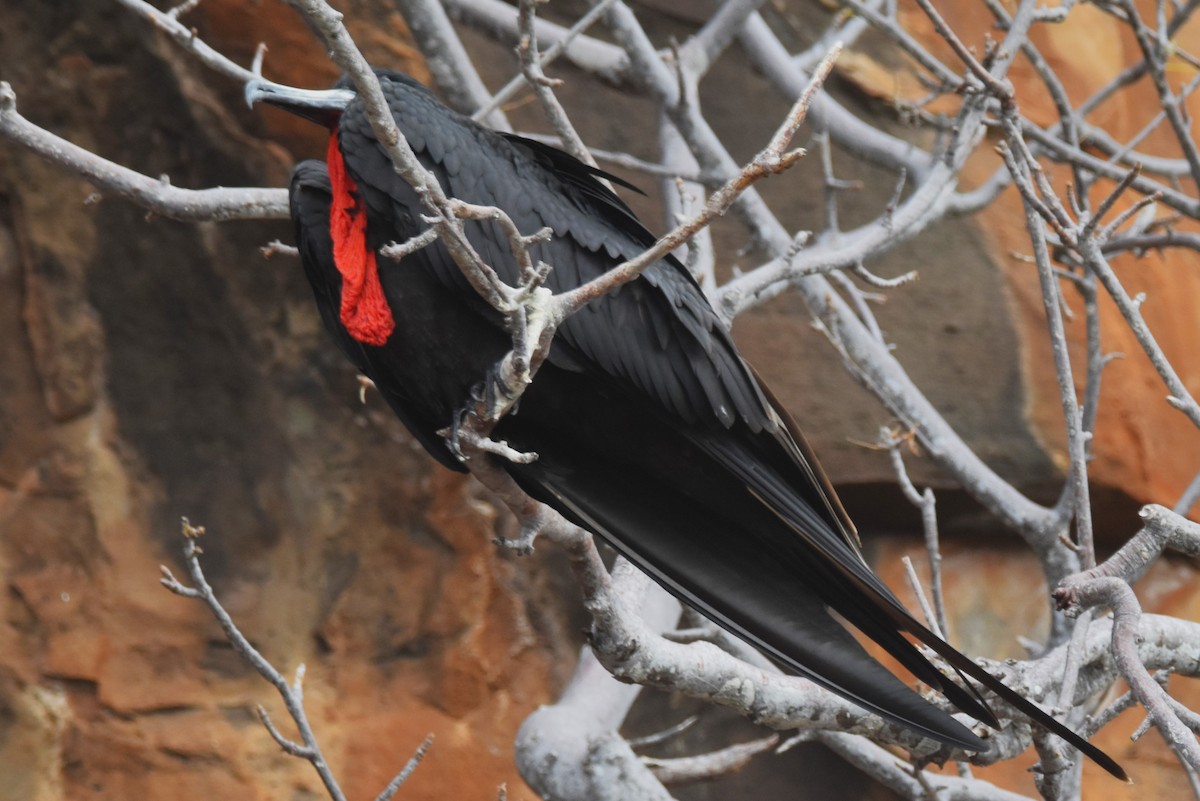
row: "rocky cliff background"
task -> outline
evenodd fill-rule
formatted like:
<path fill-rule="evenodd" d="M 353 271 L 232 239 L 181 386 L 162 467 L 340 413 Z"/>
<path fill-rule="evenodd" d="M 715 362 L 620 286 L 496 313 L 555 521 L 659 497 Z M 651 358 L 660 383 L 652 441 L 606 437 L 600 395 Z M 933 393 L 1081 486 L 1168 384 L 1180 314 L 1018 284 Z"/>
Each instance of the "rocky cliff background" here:
<path fill-rule="evenodd" d="M 239 661 L 201 605 L 170 595 L 158 585 L 158 564 L 178 565 L 180 516 L 206 526 L 204 566 L 223 601 L 255 645 L 285 672 L 305 663 L 308 713 L 351 798 L 373 797 L 429 731 L 437 737 L 430 755 L 403 791 L 403 799 L 492 798 L 501 782 L 515 799 L 532 797 L 512 768 L 512 738 L 524 715 L 556 696 L 571 670 L 581 639 L 576 594 L 552 548 L 523 560 L 495 550 L 490 540 L 510 522 L 472 481 L 437 468 L 375 397 L 360 403 L 355 375 L 325 341 L 298 264 L 287 256 L 264 261 L 257 248 L 290 235 L 287 223 L 184 224 L 152 217 L 6 142 L 0 145 L 0 799 L 314 798 L 321 789 L 309 766 L 282 754 L 254 717 L 257 702 L 283 717 L 270 688 Z M 14 84 L 21 112 L 39 125 L 121 164 L 186 187 L 284 185 L 293 161 L 322 152 L 323 134 L 276 112 L 245 110 L 240 87 L 221 81 L 128 12 L 106 1 L 0 4 L 0 78 Z M 888 257 L 894 273 L 919 266 L 920 282 L 892 293 L 880 319 L 916 381 L 983 457 L 1026 491 L 1053 498 L 1064 466 L 1060 415 L 1034 269 L 1011 257 L 1023 234 L 1019 203 L 1011 193 L 979 219 L 946 223 Z M 801 420 L 862 527 L 887 581 L 900 588 L 897 554 L 916 549 L 920 518 L 898 493 L 886 457 L 854 443 L 872 440 L 889 415 L 850 380 L 796 298 L 784 297 L 738 320 L 738 342 Z M 1133 532 L 1142 502 L 1173 503 L 1200 465 L 1200 435 L 1163 402 L 1164 391 L 1122 323 L 1106 308 L 1105 345 L 1128 355 L 1106 371 L 1093 471 L 1099 540 L 1111 547 Z M 1037 634 L 1046 614 L 1038 571 L 1016 541 L 928 465 L 917 460 L 913 473 L 939 488 L 950 602 L 960 647 L 993 656 L 1021 655 L 1015 634 Z M 335 73 L 299 19 L 279 1 L 206 0 L 188 18 L 208 43 L 246 64 L 259 40 L 269 44 L 268 74 L 299 86 L 328 85 Z M 1200 269 L 1194 261 L 1151 256 L 1119 265 L 1130 292 L 1147 292 L 1146 315 L 1189 388 L 1200 392 Z M 784 106 L 736 54 L 704 84 L 704 106 L 736 154 L 751 155 L 773 128 Z M 885 797 L 856 775 L 804 751 L 761 759 L 732 785 L 679 791 L 689 799 L 788 789 L 790 797 Z M 569 82 L 564 97 L 590 144 L 653 157 L 653 109 L 614 91 Z M 1128 63 L 1134 46 L 1097 20 L 1053 30 L 1038 44 L 1082 97 Z M 1152 797 L 1184 797 L 1187 779 L 1153 732 L 1131 746 L 1126 738 L 1141 719 L 1131 713 L 1100 738 Z M 426 75 L 397 12 L 384 0 L 355 0 L 343 9 L 372 61 Z M 834 90 L 859 113 L 891 125 L 884 101 L 905 88 L 868 38 L 846 57 Z M 1200 613 L 1193 564 L 1161 564 L 1139 587 L 1146 608 L 1195 619 Z M 809 168 L 767 188 L 790 203 L 797 221 L 819 214 L 818 169 Z M 465 34 L 494 89 L 512 73 L 511 54 L 478 34 Z M 642 734 L 688 713 L 686 702 L 657 696 L 630 725 Z M 667 750 L 755 736 L 752 727 L 713 714 L 718 723 Z M 688 6 L 637 9 L 654 33 L 686 30 Z M 885 203 L 893 188 L 866 171 L 845 213 Z M 801 40 L 820 9 L 775 9 Z M 987 774 L 1016 789 L 1032 787 L 1018 765 Z M 1115 107 L 1108 122 L 1118 138 L 1138 128 Z M 517 126 L 542 127 L 532 108 L 514 110 Z M 1196 707 L 1200 692 L 1172 683 L 1182 701 Z M 946 13 L 966 25 L 969 4 L 956 3 Z"/>

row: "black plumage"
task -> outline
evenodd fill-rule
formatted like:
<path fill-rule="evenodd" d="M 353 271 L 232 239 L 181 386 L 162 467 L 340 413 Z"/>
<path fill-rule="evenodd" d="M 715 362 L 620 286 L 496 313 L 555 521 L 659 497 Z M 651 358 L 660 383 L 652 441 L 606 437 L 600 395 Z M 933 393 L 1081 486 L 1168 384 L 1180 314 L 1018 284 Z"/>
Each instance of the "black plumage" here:
<path fill-rule="evenodd" d="M 991 726 L 998 722 L 968 681 L 965 690 L 932 666 L 908 637 L 931 647 L 951 665 L 1084 751 L 1114 775 L 1124 775 L 1112 760 L 993 678 L 914 619 L 863 561 L 852 525 L 800 432 L 747 366 L 697 284 L 678 260 L 668 257 L 649 268 L 640 278 L 593 302 L 561 325 L 546 362 L 520 401 L 519 410 L 500 421 L 494 436 L 540 457 L 529 465 L 498 461 L 528 493 L 599 535 L 679 597 L 788 668 L 892 721 L 968 751 L 986 749 L 984 740 L 915 693 L 867 654 L 829 609 L 886 649 L 919 679 L 941 690 L 956 707 Z M 439 432 L 456 420 L 473 390 L 512 346 L 499 315 L 478 297 L 440 242 L 418 251 L 398 264 L 379 258 L 379 277 L 396 329 L 377 347 L 350 334 L 339 313 L 343 278 L 335 262 L 329 216 L 335 192 L 326 163 L 307 160 L 296 167 L 291 186 L 291 206 L 301 258 L 326 327 L 345 355 L 370 378 L 410 431 L 442 465 L 465 470 Z M 378 76 L 397 125 L 448 194 L 468 202 L 502 207 L 525 234 L 550 226 L 555 236 L 534 248 L 534 256 L 554 266 L 546 284 L 555 292 L 573 288 L 642 251 L 653 239 L 622 200 L 596 180 L 595 171 L 554 148 L 483 128 L 448 109 L 409 77 L 381 70 Z M 298 99 L 263 89 L 260 98 L 329 124 L 353 187 L 346 189 L 365 214 L 367 246 L 372 249 L 416 235 L 425 229 L 419 196 L 393 169 L 356 99 L 338 111 L 307 112 Z M 493 222 L 468 222 L 468 239 L 507 282 L 517 284 L 517 269 L 504 236 Z"/>

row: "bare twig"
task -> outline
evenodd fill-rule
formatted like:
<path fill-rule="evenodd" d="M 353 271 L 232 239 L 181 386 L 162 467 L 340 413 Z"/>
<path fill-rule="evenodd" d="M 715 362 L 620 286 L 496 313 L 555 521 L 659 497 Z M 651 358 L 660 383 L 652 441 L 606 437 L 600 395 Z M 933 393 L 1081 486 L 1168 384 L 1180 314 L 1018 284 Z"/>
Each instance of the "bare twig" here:
<path fill-rule="evenodd" d="M 1025 215 L 1026 225 L 1032 244 L 1040 282 L 1065 423 L 1071 467 L 1070 480 L 1075 529 L 1084 569 L 1094 566 L 1095 560 L 1087 468 L 1086 440 L 1079 403 L 1077 398 L 1060 303 L 1059 287 L 1051 268 L 1049 252 L 1046 242 L 1043 211 L 1032 200 L 1037 197 L 1037 191 L 1030 177 L 1037 164 L 1020 164 L 1009 158 L 1010 169 L 1015 169 L 1014 179 L 1025 201 Z M 1028 152 L 1019 149 L 1017 125 L 1005 122 L 1010 139 L 1022 154 Z"/>
<path fill-rule="evenodd" d="M 1200 498 L 1200 472 L 1190 482 L 1173 509 L 1176 514 L 1183 516 L 1189 514 L 1196 503 Z"/>
<path fill-rule="evenodd" d="M 216 619 L 235 651 L 277 690 L 301 737 L 299 744 L 282 735 L 274 725 L 264 708 L 258 707 L 260 719 L 272 737 L 286 753 L 312 763 L 332 801 L 345 801 L 345 797 L 320 748 L 303 706 L 303 680 L 305 669 L 303 663 L 297 668 L 294 682 L 290 684 L 266 658 L 250 644 L 219 601 L 204 574 L 198 558 L 201 552 L 197 541 L 205 535 L 205 528 L 193 526 L 185 517 L 181 523 L 184 540 L 184 560 L 192 582 L 190 587 L 181 583 L 166 566 L 162 566 L 161 584 L 176 595 L 203 601 Z M 427 737 L 404 768 L 380 795 L 377 801 L 388 801 L 416 767 L 428 749 L 431 739 Z"/>
<path fill-rule="evenodd" d="M 658 732 L 640 737 L 627 738 L 627 742 L 632 748 L 637 748 L 660 743 L 676 736 L 689 729 L 699 721 L 699 716 L 692 715 L 677 724 Z M 682 641 L 669 634 L 665 635 L 674 641 Z M 680 632 L 673 632 L 677 635 Z"/>
<path fill-rule="evenodd" d="M 179 16 L 199 3 L 185 2 L 168 11 L 162 11 L 143 0 L 116 0 L 122 5 L 152 23 L 157 29 L 171 37 L 177 44 L 197 57 L 207 66 L 215 71 L 241 83 L 251 80 L 255 76 L 252 71 L 240 66 L 209 46 L 198 37 L 195 29 L 181 22 Z"/>
<path fill-rule="evenodd" d="M 682 758 L 660 758 L 642 757 L 643 763 L 647 765 L 658 780 L 667 785 L 706 781 L 735 773 L 743 768 L 756 756 L 772 749 L 780 741 L 777 734 L 750 742 L 729 746 L 720 750 L 701 755 Z"/>
<path fill-rule="evenodd" d="M 536 5 L 548 0 L 520 0 L 518 15 L 521 37 L 516 50 L 526 82 L 533 90 L 544 113 L 567 150 L 577 158 L 595 168 L 596 163 L 553 92 L 553 87 L 559 83 L 548 78 L 544 73 L 534 27 Z"/>
<path fill-rule="evenodd" d="M 912 436 L 898 436 L 890 429 L 882 428 L 879 435 L 879 443 L 888 450 L 899 485 L 906 499 L 921 511 L 926 552 L 929 564 L 933 609 L 925 612 L 931 628 L 940 637 L 949 641 L 950 637 L 941 570 L 942 562 L 937 521 L 936 500 L 932 489 L 926 488 L 924 492 L 918 492 L 908 476 L 900 449 L 903 444 L 912 445 Z M 917 590 L 918 599 L 924 604 L 923 595 Z"/>
<path fill-rule="evenodd" d="M 1200 768 L 1200 746 L 1162 687 L 1151 677 L 1147 666 L 1138 653 L 1139 627 L 1143 618 L 1140 607 L 1129 585 L 1143 574 L 1164 549 L 1170 548 L 1192 556 L 1200 555 L 1200 526 L 1160 506 L 1151 505 L 1142 509 L 1143 527 L 1132 539 L 1102 564 L 1065 580 L 1054 593 L 1060 607 L 1076 613 L 1094 607 L 1107 606 L 1113 609 L 1112 652 L 1117 668 L 1128 683 L 1135 698 L 1147 709 L 1154 724 L 1184 764 L 1193 770 Z"/>
<path fill-rule="evenodd" d="M 424 758 L 433 743 L 433 735 L 429 734 L 417 748 L 406 764 L 380 793 L 374 801 L 390 801 L 411 775 Z"/>
<path fill-rule="evenodd" d="M 282 255 L 291 257 L 295 257 L 299 255 L 298 249 L 294 246 L 285 244 L 278 240 L 274 240 L 258 249 L 264 259 L 270 259 L 277 255 Z"/>
<path fill-rule="evenodd" d="M 1190 124 L 1185 115 L 1180 99 L 1170 88 L 1166 76 L 1166 25 L 1160 25 L 1159 36 L 1155 36 L 1145 24 L 1132 0 L 1119 0 L 1137 40 L 1158 93 L 1160 105 L 1176 135 L 1176 139 L 1188 163 L 1193 181 L 1200 187 L 1200 152 L 1197 148 Z"/>
<path fill-rule="evenodd" d="M 630 280 L 652 264 L 683 243 L 698 230 L 726 212 L 749 186 L 760 179 L 785 171 L 805 155 L 803 149 L 785 150 L 804 120 L 813 100 L 836 60 L 840 49 L 835 46 L 815 72 L 808 88 L 795 103 L 765 149 L 747 164 L 740 173 L 711 195 L 704 208 L 690 220 L 659 238 L 653 246 L 638 257 L 615 267 L 602 276 L 578 288 L 564 294 L 560 303 L 563 315 L 570 314 L 591 300 Z"/>
<path fill-rule="evenodd" d="M 588 11 L 543 53 L 536 61 L 537 69 L 542 71 L 564 53 L 573 41 L 599 19 L 613 0 L 602 0 Z M 523 70 L 521 75 L 515 77 L 493 95 L 491 99 L 471 116 L 476 121 L 482 121 L 495 110 L 511 100 L 521 88 L 527 85 L 527 77 Z M 536 33 L 536 21 L 531 16 L 529 24 L 530 31 L 526 31 L 523 35 L 530 36 L 530 51 L 539 49 Z M 517 48 L 521 47 L 520 41 Z"/>

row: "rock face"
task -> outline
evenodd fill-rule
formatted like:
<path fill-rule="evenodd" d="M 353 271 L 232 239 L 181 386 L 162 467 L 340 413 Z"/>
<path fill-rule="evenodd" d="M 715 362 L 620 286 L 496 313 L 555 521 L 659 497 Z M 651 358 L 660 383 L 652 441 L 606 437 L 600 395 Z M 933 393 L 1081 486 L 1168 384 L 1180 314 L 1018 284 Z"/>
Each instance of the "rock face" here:
<path fill-rule="evenodd" d="M 404 791 L 406 798 L 491 798 L 501 781 L 528 797 L 511 763 L 512 736 L 526 713 L 553 697 L 572 667 L 578 641 L 575 596 L 553 552 L 518 561 L 495 552 L 489 541 L 507 521 L 471 482 L 434 466 L 375 397 L 360 405 L 354 375 L 324 340 L 302 274 L 287 256 L 264 262 L 255 249 L 274 238 L 290 239 L 287 223 L 185 224 L 154 218 L 6 143 L 0 145 L 0 698 L 0 800 L 319 797 L 322 788 L 308 766 L 280 753 L 253 714 L 261 703 L 287 734 L 291 729 L 273 692 L 238 659 L 201 605 L 166 593 L 156 582 L 160 562 L 179 573 L 179 516 L 206 526 L 204 566 L 224 603 L 258 649 L 287 674 L 305 663 L 308 712 L 350 797 L 373 797 L 430 731 L 436 745 Z M 294 160 L 322 152 L 323 133 L 278 111 L 246 112 L 239 94 L 123 8 L 81 1 L 0 6 L 0 69 L 29 119 L 122 165 L 189 187 L 283 185 Z M 1010 196 L 977 224 L 954 220 L 900 250 L 877 271 L 896 274 L 919 262 L 922 282 L 894 293 L 880 320 L 918 382 L 984 457 L 1031 491 L 1061 482 L 1057 403 L 1033 271 L 1006 256 L 1021 234 L 1019 211 Z M 894 490 L 887 460 L 850 442 L 869 439 L 889 417 L 846 376 L 796 299 L 784 298 L 738 321 L 738 340 L 804 423 L 888 566 L 920 521 Z M 1170 503 L 1195 468 L 1196 432 L 1160 400 L 1165 392 L 1108 307 L 1105 346 L 1130 355 L 1108 369 L 1096 446 L 1097 496 L 1124 510 L 1148 500 Z M 259 39 L 269 43 L 268 74 L 299 85 L 328 85 L 335 73 L 296 16 L 281 3 L 207 0 L 188 19 L 210 43 L 245 64 Z M 1119 265 L 1189 386 L 1200 384 L 1193 305 L 1200 293 L 1194 268 L 1150 257 L 1135 266 Z M 1039 598 L 1044 591 L 1017 552 L 998 546 L 980 559 L 973 548 L 949 559 L 950 601 L 965 611 L 958 631 L 1011 617 L 1005 598 Z M 747 154 L 766 139 L 783 104 L 732 54 L 705 87 L 704 103 L 720 132 Z M 655 113 L 645 102 L 575 82 L 565 97 L 590 142 L 651 156 Z M 370 59 L 423 75 L 392 3 L 362 0 L 344 8 Z M 1088 92 L 1128 57 L 1129 42 L 1097 34 L 1089 65 L 1072 68 L 1077 42 L 1064 26 L 1039 45 Z M 1128 758 L 1142 788 L 1161 787 L 1166 798 L 1183 776 L 1154 744 L 1125 748 L 1110 734 L 1104 745 Z M 818 168 L 807 164 L 792 183 L 767 186 L 800 220 L 819 219 Z M 1001 535 L 949 487 L 941 497 L 946 538 Z M 1195 613 L 1190 567 L 1165 566 L 1152 609 Z M 856 55 L 849 100 L 895 90 L 866 51 Z M 862 169 L 867 188 L 846 201 L 850 220 L 885 205 L 893 187 Z M 506 50 L 471 35 L 495 87 L 512 66 Z M 1129 135 L 1142 125 L 1130 108 L 1109 110 L 1114 135 Z M 1045 609 L 1037 603 L 1000 638 L 1030 632 Z M 1133 531 L 1134 518 L 1111 516 L 1111 540 Z M 725 265 L 737 262 L 738 232 L 724 247 Z M 937 472 L 917 463 L 916 475 L 945 486 Z M 1007 774 L 998 780 L 1026 790 L 1028 777 Z M 537 125 L 528 109 L 517 124 Z M 967 589 L 1004 587 L 985 596 Z"/>
<path fill-rule="evenodd" d="M 253 714 L 261 702 L 286 734 L 292 729 L 274 692 L 233 653 L 206 610 L 157 586 L 158 565 L 178 566 L 180 515 L 206 525 L 204 567 L 231 613 L 261 652 L 287 673 L 306 663 L 308 708 L 328 756 L 351 798 L 374 797 L 430 731 L 437 745 L 405 791 L 408 798 L 492 797 L 499 783 L 519 784 L 510 754 L 513 731 L 569 670 L 577 643 L 563 632 L 566 593 L 536 584 L 563 571 L 512 562 L 491 547 L 497 515 L 472 483 L 432 466 L 375 397 L 360 405 L 354 375 L 328 347 L 302 274 L 292 258 L 265 262 L 255 250 L 274 237 L 289 239 L 288 224 L 191 225 L 145 219 L 145 212 L 117 199 L 91 199 L 92 187 L 7 144 L 0 153 L 0 410 L 0 565 L 5 587 L 0 645 L 0 798 L 36 801 L 141 797 L 278 798 L 322 793 L 311 767 L 282 754 Z M 276 115 L 252 116 L 237 99 L 238 87 L 213 79 L 185 53 L 129 13 L 104 3 L 9 6 L 0 12 L 3 70 L 29 118 L 115 161 L 188 187 L 284 184 L 294 157 L 271 140 L 314 154 L 323 145 L 319 131 Z M 331 83 L 334 73 L 293 13 L 277 2 L 254 7 L 256 29 L 245 26 L 251 5 L 213 1 L 191 20 L 244 63 L 260 35 L 269 39 L 272 69 L 299 84 Z M 379 61 L 403 59 L 403 24 L 385 3 L 364 9 L 362 40 Z"/>

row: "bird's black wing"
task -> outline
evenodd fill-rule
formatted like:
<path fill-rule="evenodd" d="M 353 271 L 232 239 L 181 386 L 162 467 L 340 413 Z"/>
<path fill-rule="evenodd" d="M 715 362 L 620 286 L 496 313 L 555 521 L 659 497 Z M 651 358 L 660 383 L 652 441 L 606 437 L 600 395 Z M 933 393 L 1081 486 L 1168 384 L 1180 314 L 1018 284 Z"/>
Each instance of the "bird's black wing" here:
<path fill-rule="evenodd" d="M 624 203 L 595 180 L 591 169 L 563 153 L 551 159 L 547 146 L 490 132 L 451 112 L 410 79 L 384 75 L 383 85 L 398 123 L 413 148 L 438 177 L 448 193 L 465 201 L 502 207 L 525 234 L 549 226 L 555 238 L 533 249 L 533 255 L 554 266 L 547 285 L 559 292 L 598 277 L 654 240 Z M 673 257 L 651 267 L 640 279 L 592 303 L 562 326 L 553 358 L 569 370 L 573 359 L 595 365 L 628 385 L 631 391 L 648 394 L 667 412 L 691 424 L 718 423 L 726 429 L 739 420 L 757 431 L 777 425 L 751 373 L 735 350 L 726 330 L 691 276 Z M 338 134 L 347 163 L 363 191 L 372 219 L 386 222 L 381 226 L 371 225 L 379 244 L 413 235 L 426 228 L 416 193 L 392 170 L 385 153 L 372 136 L 364 113 L 353 105 L 344 114 Z M 518 278 L 508 244 L 497 226 L 489 222 L 467 224 L 468 235 L 485 260 L 506 280 L 515 283 Z M 432 247 L 421 254 L 424 265 L 447 285 L 470 293 L 465 277 L 444 251 Z"/>
<path fill-rule="evenodd" d="M 572 182 L 578 189 L 603 203 L 612 204 L 631 215 L 634 213 L 621 198 L 597 183 L 594 179 L 601 178 L 643 196 L 647 195 L 640 187 L 616 175 L 599 168 L 584 163 L 559 148 L 516 134 L 504 132 L 497 132 L 499 136 L 530 151 L 537 159 L 541 160 L 552 170 L 566 176 L 579 175 L 580 179 Z"/>
<path fill-rule="evenodd" d="M 820 468 L 782 410 L 769 401 L 695 281 L 677 260 L 668 257 L 622 288 L 593 302 L 562 325 L 548 361 L 564 373 L 557 378 L 540 374 L 522 404 L 547 403 L 547 381 L 571 389 L 571 374 L 608 377 L 569 396 L 582 407 L 587 396 L 612 389 L 655 423 L 633 447 L 664 447 L 665 460 L 630 452 L 614 462 L 612 439 L 635 434 L 628 419 L 574 442 L 563 430 L 541 431 L 526 408 L 503 431 L 543 456 L 529 466 L 506 466 L 533 494 L 593 529 L 684 599 L 798 672 L 893 720 L 900 721 L 943 741 L 978 750 L 983 742 L 943 713 L 924 702 L 869 657 L 823 609 L 828 605 L 966 712 L 992 725 L 997 721 L 973 688 L 960 689 L 932 667 L 902 633 L 916 637 L 968 674 L 1111 769 L 1112 761 L 979 668 L 916 621 L 864 562 L 847 519 Z M 567 157 L 548 158 L 544 147 L 488 132 L 451 112 L 411 81 L 383 75 L 383 86 L 400 129 L 449 194 L 465 201 L 502 207 L 525 234 L 549 226 L 556 236 L 533 254 L 555 267 L 547 284 L 556 291 L 578 286 L 642 251 L 654 239 L 625 205 L 595 180 L 592 170 Z M 360 110 L 352 105 L 343 117 L 339 136 L 348 167 L 362 188 L 370 213 L 400 238 L 420 231 L 418 197 L 392 170 Z M 469 224 L 468 235 L 485 260 L 509 283 L 518 279 L 505 237 L 492 223 Z M 443 247 L 435 245 L 422 251 L 419 264 L 498 322 L 476 297 Z M 605 416 L 604 405 L 573 410 L 579 418 Z M 681 471 L 680 460 L 691 458 L 702 468 Z M 570 419 L 571 409 L 558 409 L 557 420 Z M 672 470 L 690 480 L 672 480 Z"/>
<path fill-rule="evenodd" d="M 631 392 L 650 396 L 668 416 L 704 430 L 713 425 L 724 431 L 739 423 L 756 432 L 768 431 L 805 476 L 792 490 L 804 493 L 803 501 L 820 512 L 846 546 L 857 552 L 857 537 L 820 466 L 792 424 L 793 436 L 785 434 L 787 415 L 769 401 L 692 275 L 672 256 L 647 269 L 641 278 L 594 302 L 563 324 L 550 359 L 568 369 L 594 365 L 627 385 Z M 556 291 L 572 288 L 599 276 L 655 241 L 625 203 L 594 179 L 594 170 L 566 154 L 536 142 L 483 129 L 445 108 L 426 90 L 405 76 L 393 75 L 383 81 L 397 122 L 413 147 L 451 195 L 465 201 L 502 207 L 526 234 L 548 226 L 556 233 L 550 242 L 535 248 L 534 254 L 554 267 L 547 284 Z M 389 221 L 378 244 L 413 236 L 425 228 L 418 196 L 392 168 L 385 153 L 370 134 L 365 115 L 348 112 L 340 125 L 341 144 L 375 218 Z M 491 222 L 467 226 L 472 243 L 505 280 L 515 283 L 518 278 L 505 237 Z M 421 253 L 425 266 L 490 315 L 444 249 L 430 248 Z M 862 562 L 863 577 L 873 575 Z"/>
<path fill-rule="evenodd" d="M 648 524 L 650 509 L 629 516 L 631 493 L 606 488 L 608 478 L 580 470 L 554 474 L 545 465 L 597 460 L 584 453 L 553 460 L 548 455 L 550 431 L 536 443 L 544 458 L 522 474 L 539 485 L 537 494 L 581 518 L 692 603 L 769 651 L 786 664 L 886 714 L 906 688 L 862 653 L 852 638 L 826 614 L 811 615 L 813 605 L 829 604 L 844 614 L 839 573 L 829 570 L 824 580 L 810 580 L 817 598 L 796 590 L 797 573 L 834 559 L 852 563 L 850 570 L 899 607 L 898 602 L 863 562 L 825 477 L 781 425 L 781 413 L 770 404 L 695 281 L 677 261 L 669 257 L 646 272 L 643 277 L 596 301 L 562 325 L 550 361 L 569 371 L 605 375 L 629 397 L 653 400 L 646 413 L 660 417 L 659 425 L 679 426 L 696 458 L 721 465 L 719 484 L 733 475 L 736 490 L 756 508 L 766 505 L 815 540 L 815 549 L 769 516 L 759 518 L 766 531 L 784 531 L 787 571 L 775 570 L 777 582 L 762 581 L 761 548 L 736 546 L 738 520 L 726 520 L 712 543 L 702 546 L 697 528 L 680 538 L 680 525 Z M 557 236 L 535 254 L 555 267 L 548 283 L 556 290 L 575 287 L 639 252 L 654 240 L 623 203 L 594 180 L 589 170 L 568 157 L 550 160 L 542 150 L 457 121 L 423 90 L 385 81 L 397 119 L 414 149 L 438 176 L 447 192 L 465 201 L 503 207 L 524 232 L 550 226 Z M 376 219 L 388 219 L 387 228 L 398 240 L 420 231 L 418 196 L 394 172 L 361 118 L 349 111 L 342 120 L 340 139 L 347 163 Z M 485 224 L 468 228 L 474 245 L 505 280 L 517 280 L 505 239 Z M 436 246 L 421 252 L 421 264 L 472 299 L 475 294 L 444 250 Z M 857 625 L 875 639 L 893 637 L 893 649 L 912 650 L 889 622 L 881 634 L 865 614 L 855 614 Z M 736 589 L 712 583 L 714 565 L 743 585 Z M 758 464 L 764 454 L 791 473 L 786 481 Z M 733 452 L 727 444 L 747 438 L 755 445 L 747 452 Z M 627 499 L 621 511 L 610 508 L 613 496 Z M 863 677 L 862 664 L 871 664 L 869 681 L 854 681 Z M 665 499 L 687 489 L 663 487 Z M 668 514 L 678 512 L 669 501 L 662 507 Z M 870 698 L 886 686 L 883 699 Z M 770 645 L 788 641 L 785 651 Z M 838 672 L 856 675 L 838 681 Z M 955 742 L 978 742 L 958 735 Z"/>

